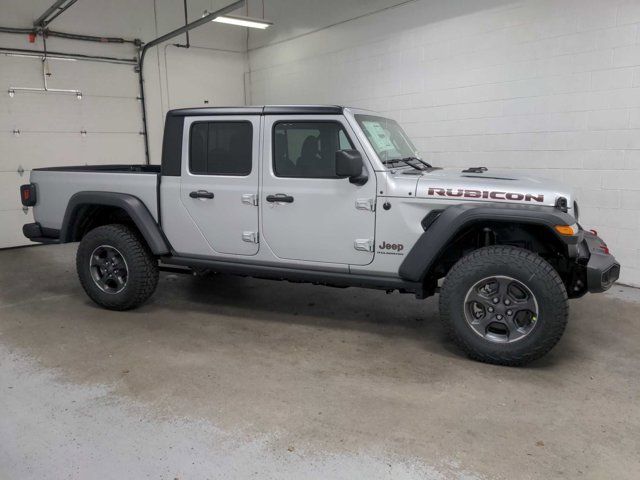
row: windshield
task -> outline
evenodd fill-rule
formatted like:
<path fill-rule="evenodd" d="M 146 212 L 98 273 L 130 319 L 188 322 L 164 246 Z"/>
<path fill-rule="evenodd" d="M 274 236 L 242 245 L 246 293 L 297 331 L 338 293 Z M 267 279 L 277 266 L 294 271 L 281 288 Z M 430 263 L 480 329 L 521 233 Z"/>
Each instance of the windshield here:
<path fill-rule="evenodd" d="M 383 117 L 368 115 L 356 114 L 355 118 L 381 161 L 385 163 L 392 160 L 397 160 L 411 158 L 419 158 L 417 150 L 402 128 L 396 121 Z"/>

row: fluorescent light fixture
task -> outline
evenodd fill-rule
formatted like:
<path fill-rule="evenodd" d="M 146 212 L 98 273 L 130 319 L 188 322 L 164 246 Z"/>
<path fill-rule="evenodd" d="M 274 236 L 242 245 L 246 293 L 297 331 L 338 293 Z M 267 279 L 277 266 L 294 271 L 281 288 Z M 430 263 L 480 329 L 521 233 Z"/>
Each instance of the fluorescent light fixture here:
<path fill-rule="evenodd" d="M 273 25 L 273 22 L 268 21 L 263 19 L 250 17 L 231 15 L 218 16 L 211 21 L 215 22 L 222 23 L 252 28 L 265 29 Z"/>

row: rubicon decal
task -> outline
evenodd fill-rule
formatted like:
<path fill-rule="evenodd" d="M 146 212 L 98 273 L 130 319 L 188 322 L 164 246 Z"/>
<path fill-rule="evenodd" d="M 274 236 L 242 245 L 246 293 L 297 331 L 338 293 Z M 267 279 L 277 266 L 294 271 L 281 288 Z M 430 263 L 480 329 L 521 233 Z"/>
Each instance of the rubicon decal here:
<path fill-rule="evenodd" d="M 544 202 L 544 194 L 527 194 L 511 192 L 497 191 L 479 190 L 467 189 L 435 188 L 429 187 L 427 196 L 436 197 L 465 198 L 498 200 L 509 201 L 540 202 Z"/>

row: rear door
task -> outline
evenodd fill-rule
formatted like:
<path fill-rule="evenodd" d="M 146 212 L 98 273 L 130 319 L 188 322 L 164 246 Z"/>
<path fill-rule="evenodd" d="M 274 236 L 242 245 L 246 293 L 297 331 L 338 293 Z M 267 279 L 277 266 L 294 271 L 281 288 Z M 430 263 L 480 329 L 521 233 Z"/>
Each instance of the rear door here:
<path fill-rule="evenodd" d="M 260 116 L 218 116 L 208 117 L 186 118 L 184 127 L 189 142 L 186 161 L 183 156 L 180 197 L 183 205 L 210 247 L 212 254 L 255 255 L 259 249 L 258 214 L 257 202 L 258 198 L 259 168 L 258 164 L 259 152 Z"/>
<path fill-rule="evenodd" d="M 300 116 L 264 116 L 263 183 L 261 194 L 262 216 L 262 231 L 265 242 L 276 256 L 283 259 L 301 261 L 359 265 L 369 264 L 373 259 L 375 220 L 374 206 L 376 193 L 375 176 L 351 128 L 342 116 L 322 115 Z M 335 152 L 341 149 L 356 149 L 361 151 L 369 180 L 362 187 L 351 183 L 345 178 L 337 178 L 335 174 Z"/>

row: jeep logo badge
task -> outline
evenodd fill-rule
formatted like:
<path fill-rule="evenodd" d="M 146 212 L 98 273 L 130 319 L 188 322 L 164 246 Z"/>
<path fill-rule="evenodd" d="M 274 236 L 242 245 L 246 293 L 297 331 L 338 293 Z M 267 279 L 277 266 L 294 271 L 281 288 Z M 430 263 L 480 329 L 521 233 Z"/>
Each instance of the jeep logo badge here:
<path fill-rule="evenodd" d="M 390 243 L 383 241 L 378 245 L 378 249 L 380 253 L 388 254 L 403 255 L 402 251 L 404 250 L 404 245 L 397 243 Z"/>

